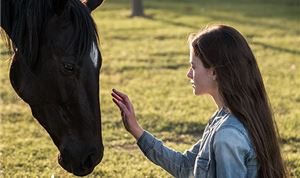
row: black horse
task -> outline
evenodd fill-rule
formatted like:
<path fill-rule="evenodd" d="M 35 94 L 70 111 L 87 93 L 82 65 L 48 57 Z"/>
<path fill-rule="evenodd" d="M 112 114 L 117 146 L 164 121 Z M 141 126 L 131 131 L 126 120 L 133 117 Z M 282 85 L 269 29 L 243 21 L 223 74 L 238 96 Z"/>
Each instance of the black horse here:
<path fill-rule="evenodd" d="M 95 166 L 99 164 L 102 159 L 104 150 L 102 141 L 100 108 L 99 97 L 99 74 L 102 60 L 101 55 L 98 49 L 98 37 L 94 22 L 91 17 L 90 12 L 101 4 L 103 0 L 1 0 L 1 27 L 5 32 L 9 40 L 8 45 L 8 49 L 14 53 L 10 70 L 10 80 L 13 87 L 16 92 L 30 107 L 33 115 L 38 121 L 47 131 L 60 152 L 58 159 L 59 164 L 66 170 L 76 175 L 83 176 L 92 172 Z"/>

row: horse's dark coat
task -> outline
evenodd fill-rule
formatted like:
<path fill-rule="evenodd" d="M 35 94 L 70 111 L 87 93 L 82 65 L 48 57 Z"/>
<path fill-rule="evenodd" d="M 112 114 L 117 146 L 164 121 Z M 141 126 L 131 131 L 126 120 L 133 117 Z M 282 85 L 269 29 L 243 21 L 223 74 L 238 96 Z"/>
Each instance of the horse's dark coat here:
<path fill-rule="evenodd" d="M 10 43 L 11 49 L 15 54 L 11 65 L 10 74 L 11 83 L 16 92 L 31 108 L 33 115 L 47 131 L 60 152 L 58 159 L 61 166 L 68 171 L 76 175 L 86 175 L 92 172 L 95 166 L 102 160 L 103 154 L 103 149 L 101 129 L 101 121 L 99 97 L 99 73 L 101 65 L 101 57 L 97 43 L 98 40 L 95 25 L 89 13 L 102 3 L 102 0 L 93 0 L 85 1 L 86 5 L 78 0 L 1 0 L 1 26 L 11 41 Z M 92 56 L 98 56 L 96 65 L 92 60 Z M 92 52 L 94 44 L 96 50 Z M 89 54 L 94 52 L 94 55 Z"/>

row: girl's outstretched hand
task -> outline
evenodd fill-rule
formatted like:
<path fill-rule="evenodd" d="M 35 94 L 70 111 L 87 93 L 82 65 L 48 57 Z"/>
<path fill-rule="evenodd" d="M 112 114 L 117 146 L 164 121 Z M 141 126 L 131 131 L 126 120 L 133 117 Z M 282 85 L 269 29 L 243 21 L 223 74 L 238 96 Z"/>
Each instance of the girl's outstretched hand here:
<path fill-rule="evenodd" d="M 144 130 L 140 127 L 136 119 L 136 118 L 133 106 L 129 99 L 127 95 L 121 92 L 116 90 L 117 89 L 112 89 L 112 93 L 111 94 L 113 98 L 113 102 L 118 106 L 121 112 L 122 120 L 125 127 L 128 132 L 130 133 L 138 140 L 143 133 Z"/>

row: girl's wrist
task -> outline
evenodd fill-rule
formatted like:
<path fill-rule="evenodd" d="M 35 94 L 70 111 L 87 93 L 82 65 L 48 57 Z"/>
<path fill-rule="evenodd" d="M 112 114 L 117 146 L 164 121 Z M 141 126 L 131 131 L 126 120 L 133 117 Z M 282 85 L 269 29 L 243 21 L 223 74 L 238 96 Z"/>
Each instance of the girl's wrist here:
<path fill-rule="evenodd" d="M 131 132 L 131 133 L 135 138 L 137 140 L 141 137 L 144 131 L 144 129 L 139 126 L 138 126 L 134 128 L 133 128 Z"/>

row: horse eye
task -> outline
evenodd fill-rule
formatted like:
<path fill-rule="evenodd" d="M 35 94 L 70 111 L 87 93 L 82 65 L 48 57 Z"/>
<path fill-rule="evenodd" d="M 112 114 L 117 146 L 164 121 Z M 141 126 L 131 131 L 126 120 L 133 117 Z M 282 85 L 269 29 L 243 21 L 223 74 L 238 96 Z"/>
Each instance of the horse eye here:
<path fill-rule="evenodd" d="M 73 72 L 74 70 L 74 65 L 69 63 L 64 63 L 63 65 L 64 69 L 70 72 Z"/>

